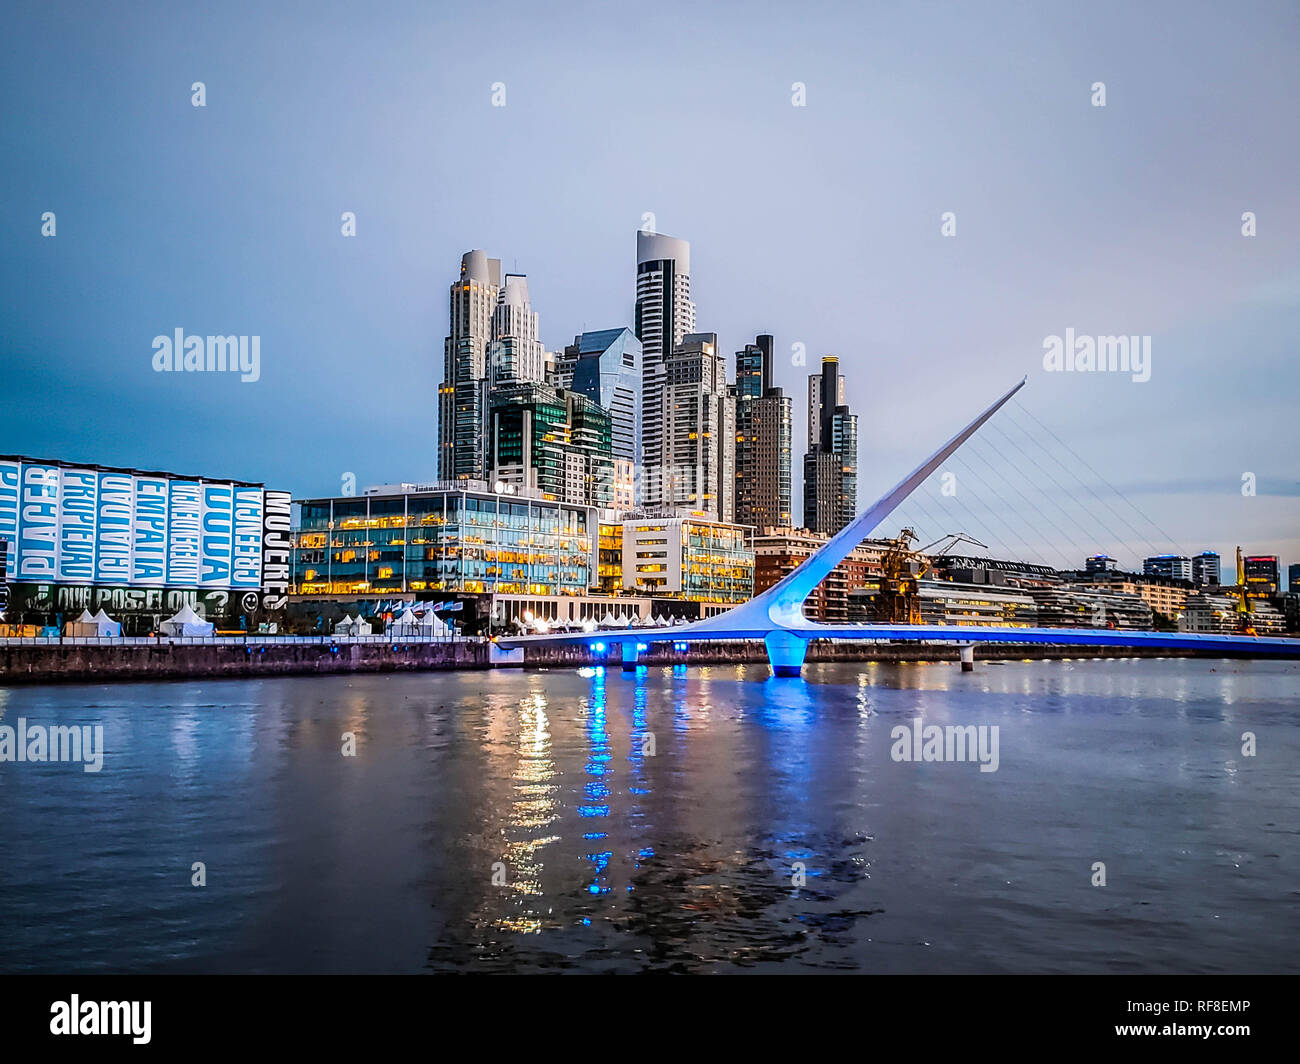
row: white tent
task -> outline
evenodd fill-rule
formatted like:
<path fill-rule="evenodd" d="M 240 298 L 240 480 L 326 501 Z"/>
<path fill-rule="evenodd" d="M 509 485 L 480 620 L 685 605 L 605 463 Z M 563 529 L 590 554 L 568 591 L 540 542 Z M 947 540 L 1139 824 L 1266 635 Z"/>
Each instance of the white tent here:
<path fill-rule="evenodd" d="M 94 618 L 95 623 L 99 626 L 99 636 L 121 637 L 122 633 L 122 627 L 120 623 L 113 620 L 107 615 L 105 611 L 101 608 Z"/>
<path fill-rule="evenodd" d="M 428 610 L 420 620 L 419 625 L 422 634 L 441 638 L 451 635 L 451 631 L 448 625 L 432 610 Z"/>
<path fill-rule="evenodd" d="M 371 627 L 358 615 L 355 619 L 346 613 L 344 618 L 335 625 L 333 634 L 349 636 L 366 635 L 371 634 Z"/>
<path fill-rule="evenodd" d="M 83 609 L 82 614 L 76 620 L 66 622 L 62 633 L 66 636 L 80 637 L 99 636 L 99 626 L 94 616 L 90 614 L 88 610 Z"/>
<path fill-rule="evenodd" d="M 205 621 L 186 603 L 177 614 L 161 623 L 159 629 L 163 635 L 172 636 L 197 636 L 201 637 L 212 636 L 214 629 L 214 624 Z"/>
<path fill-rule="evenodd" d="M 422 633 L 414 613 L 408 605 L 401 615 L 388 624 L 387 634 L 394 637 L 415 637 Z"/>

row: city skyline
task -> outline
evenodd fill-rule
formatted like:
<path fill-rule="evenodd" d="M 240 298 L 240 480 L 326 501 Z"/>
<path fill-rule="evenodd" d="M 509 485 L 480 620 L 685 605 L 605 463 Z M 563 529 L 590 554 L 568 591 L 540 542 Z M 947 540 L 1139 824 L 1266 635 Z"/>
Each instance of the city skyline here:
<path fill-rule="evenodd" d="M 558 351 L 577 332 L 631 324 L 627 234 L 645 220 L 692 243 L 692 299 L 727 359 L 758 333 L 775 336 L 774 382 L 792 396 L 823 354 L 838 355 L 850 380 L 849 406 L 861 415 L 860 490 L 867 497 L 903 463 L 915 419 L 945 419 L 981 380 L 1031 374 L 1026 403 L 1193 554 L 1205 548 L 1298 557 L 1296 486 L 1286 447 L 1300 292 L 1293 264 L 1298 196 L 1281 176 L 1295 171 L 1296 144 L 1262 102 L 1295 98 L 1294 29 L 1279 6 L 1262 8 L 1251 49 L 1231 46 L 1232 20 L 1211 11 L 1181 22 L 1111 8 L 1077 35 L 1067 16 L 953 13 L 923 36 L 954 68 L 918 84 L 915 70 L 888 53 L 922 29 L 906 14 L 848 70 L 872 70 L 869 86 L 826 71 L 790 16 L 768 15 L 703 79 L 647 102 L 613 91 L 629 125 L 659 148 L 658 107 L 676 115 L 672 136 L 689 141 L 694 101 L 727 160 L 765 149 L 766 168 L 746 169 L 743 195 L 728 170 L 605 181 L 596 167 L 565 187 L 511 188 L 484 171 L 485 207 L 440 211 L 437 175 L 459 173 L 463 156 L 440 145 L 508 136 L 549 166 L 553 142 L 600 128 L 601 105 L 567 81 L 538 84 L 546 37 L 504 42 L 492 61 L 428 63 L 468 32 L 451 16 L 435 24 L 411 10 L 411 60 L 385 91 L 409 78 L 408 111 L 381 108 L 375 133 L 349 119 L 327 130 L 304 104 L 321 85 L 301 64 L 342 44 L 325 33 L 300 56 L 280 55 L 280 93 L 267 91 L 276 27 L 253 13 L 218 28 L 188 14 L 170 32 L 209 40 L 203 56 L 161 46 L 152 60 L 135 54 L 125 16 L 121 51 L 141 61 L 91 93 L 58 93 L 47 51 L 56 44 L 87 77 L 101 65 L 100 44 L 33 13 L 5 13 L 6 37 L 28 44 L 0 79 L 34 101 L 7 125 L 0 277 L 12 301 L 4 315 L 4 371 L 17 396 L 0 431 L 0 450 L 120 465 L 213 469 L 312 496 L 334 493 L 346 472 L 363 484 L 434 476 L 434 411 L 449 262 L 471 246 L 503 253 L 502 273 L 526 273 L 545 348 Z M 261 336 L 262 374 L 256 383 L 152 372 L 150 340 L 174 330 Z M 1151 336 L 1151 379 L 1045 372 L 1043 338 L 1067 332 Z M 1051 147 L 1068 139 L 1128 163 L 1122 195 Z M 728 84 L 749 45 L 771 65 L 770 83 L 738 95 Z M 49 176 L 52 164 L 72 174 L 71 144 L 99 159 L 93 188 Z M 972 42 L 999 39 L 1007 70 L 974 68 Z M 636 28 L 615 18 L 591 26 L 597 40 L 630 43 Z M 462 99 L 457 114 L 426 124 L 432 99 Z M 962 75 L 982 78 L 984 115 L 962 93 Z M 1025 84 L 1050 97 L 1058 134 L 1050 130 Z M 682 23 L 703 35 L 719 16 L 688 10 Z M 877 155 L 906 162 L 898 177 L 861 163 Z M 609 160 L 634 143 L 617 131 L 598 151 Z M 1157 31 L 1171 47 L 1153 58 L 1137 42 Z M 139 146 L 128 160 L 109 148 L 124 130 Z M 850 121 L 865 131 L 860 145 L 831 138 Z M 686 51 L 671 45 L 657 61 L 670 68 L 686 62 Z M 1107 81 L 1107 107 L 1090 106 L 1089 87 Z M 388 166 L 395 159 L 418 164 L 419 183 Z M 57 236 L 40 237 L 44 210 L 58 214 Z M 193 81 L 206 81 L 207 107 L 190 106 Z M 356 238 L 339 234 L 343 211 L 356 212 Z M 359 137 L 374 150 L 370 162 L 345 149 Z M 941 175 L 956 157 L 968 164 L 959 182 Z M 1240 233 L 1242 211 L 1258 215 L 1256 236 Z M 1135 569 L 1149 550 L 1134 543 L 1123 565 Z M 149 411 L 163 411 L 164 426 L 141 434 Z M 491 85 L 505 82 L 507 106 L 493 108 Z M 940 235 L 944 211 L 956 213 L 956 236 Z M 806 84 L 807 107 L 792 106 L 793 83 Z M 795 401 L 794 438 L 805 436 L 802 403 Z M 335 94 L 352 88 L 347 72 L 329 82 Z M 790 364 L 794 343 L 805 345 L 806 366 Z M 1245 472 L 1257 477 L 1257 495 L 1241 494 Z M 1167 121 L 1189 92 L 1198 105 Z M 129 425 L 104 417 L 108 409 L 130 411 Z M 1031 157 L 1031 175 L 1008 169 Z"/>

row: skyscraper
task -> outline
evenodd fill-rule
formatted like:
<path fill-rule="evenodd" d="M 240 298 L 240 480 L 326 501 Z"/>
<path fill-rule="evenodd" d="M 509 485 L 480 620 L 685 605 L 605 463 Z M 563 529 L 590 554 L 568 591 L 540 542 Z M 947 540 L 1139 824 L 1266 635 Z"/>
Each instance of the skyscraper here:
<path fill-rule="evenodd" d="M 735 521 L 762 529 L 770 527 L 788 527 L 791 522 L 792 401 L 773 385 L 773 337 L 764 333 L 736 353 L 736 439 Z"/>
<path fill-rule="evenodd" d="M 493 314 L 491 339 L 489 345 L 488 371 L 489 388 L 516 382 L 542 382 L 544 378 L 544 348 L 538 336 L 539 315 L 532 310 L 526 275 L 507 274 Z"/>
<path fill-rule="evenodd" d="M 627 327 L 581 333 L 556 361 L 556 382 L 590 398 L 608 411 L 611 419 L 614 487 L 613 505 L 631 508 L 635 503 L 635 469 L 641 465 L 642 445 L 641 421 L 642 413 L 642 344 Z"/>
<path fill-rule="evenodd" d="M 695 309 L 690 297 L 690 247 L 686 241 L 663 235 L 637 231 L 637 273 L 634 330 L 643 347 L 642 437 L 643 441 L 643 497 L 647 506 L 665 504 L 666 478 L 663 472 L 669 430 L 664 391 L 665 364 L 677 347 L 695 328 Z"/>
<path fill-rule="evenodd" d="M 725 523 L 734 520 L 735 440 L 735 394 L 726 381 L 726 361 L 718 350 L 716 333 L 687 334 L 663 364 L 662 389 L 664 410 L 667 416 L 662 458 L 664 473 L 655 486 L 657 494 L 650 496 L 648 482 L 646 507 L 677 511 L 702 511 Z"/>
<path fill-rule="evenodd" d="M 489 259 L 483 250 L 473 250 L 463 254 L 459 279 L 450 286 L 449 334 L 445 340 L 443 380 L 439 388 L 439 420 L 438 475 L 440 480 L 465 479 L 484 479 L 486 468 L 486 407 L 482 383 L 487 375 L 487 348 L 491 339 L 493 318 L 501 288 L 501 267 L 499 259 Z"/>
<path fill-rule="evenodd" d="M 809 413 L 808 450 L 804 459 L 804 526 L 814 531 L 833 534 L 845 526 L 855 515 L 857 491 L 857 415 L 850 412 L 845 402 L 845 379 L 838 371 L 838 359 L 827 355 L 822 362 L 822 373 L 809 376 L 808 409 Z"/>

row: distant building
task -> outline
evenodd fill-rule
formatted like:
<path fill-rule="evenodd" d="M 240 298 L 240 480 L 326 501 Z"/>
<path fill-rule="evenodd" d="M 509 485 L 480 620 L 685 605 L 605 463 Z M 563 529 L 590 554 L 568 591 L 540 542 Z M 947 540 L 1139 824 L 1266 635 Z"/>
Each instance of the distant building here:
<path fill-rule="evenodd" d="M 502 286 L 500 259 L 490 259 L 483 250 L 474 250 L 463 254 L 459 278 L 451 284 L 449 293 L 450 329 L 444 344 L 443 379 L 439 387 L 438 474 L 441 479 L 483 479 L 486 474 L 487 411 L 484 382 L 488 376 L 488 346 L 492 339 L 494 316 Z"/>
<path fill-rule="evenodd" d="M 1246 593 L 1250 598 L 1269 599 L 1278 595 L 1280 583 L 1279 560 L 1277 556 L 1246 556 L 1243 561 L 1245 578 Z"/>
<path fill-rule="evenodd" d="M 1221 559 L 1218 553 L 1208 550 L 1191 558 L 1191 578 L 1194 585 L 1199 588 L 1216 588 L 1220 586 L 1221 580 Z"/>
<path fill-rule="evenodd" d="M 1300 564 L 1291 564 L 1288 569 L 1288 591 L 1293 593 L 1300 592 Z"/>
<path fill-rule="evenodd" d="M 1188 596 L 1179 625 L 1179 630 L 1191 633 L 1210 634 L 1233 634 L 1241 631 L 1241 621 L 1235 600 L 1227 596 L 1198 592 Z"/>
<path fill-rule="evenodd" d="M 878 542 L 867 541 L 861 544 L 810 593 L 803 606 L 803 615 L 815 621 L 829 623 L 846 623 L 853 619 L 851 602 L 855 593 L 879 576 L 882 547 Z M 755 570 L 755 594 L 761 593 L 788 575 L 828 541 L 829 535 L 804 529 L 783 527 L 763 529 L 754 536 Z"/>
<path fill-rule="evenodd" d="M 1090 557 L 1085 560 L 1085 569 L 1086 573 L 1108 572 L 1117 570 L 1117 564 L 1116 560 L 1104 554 L 1098 554 Z"/>
<path fill-rule="evenodd" d="M 735 521 L 757 527 L 788 527 L 791 523 L 792 468 L 792 400 L 773 384 L 773 336 L 764 334 L 736 353 Z"/>
<path fill-rule="evenodd" d="M 1143 572 L 1147 575 L 1165 577 L 1187 581 L 1192 581 L 1192 562 L 1190 558 L 1183 556 L 1169 554 L 1145 558 Z"/>
<path fill-rule="evenodd" d="M 857 499 L 857 415 L 851 413 L 844 403 L 845 381 L 838 371 L 838 360 L 831 355 L 823 358 L 821 375 L 810 375 L 808 401 L 808 450 L 804 458 L 803 525 L 813 530 L 833 534 L 850 522 L 855 514 Z"/>

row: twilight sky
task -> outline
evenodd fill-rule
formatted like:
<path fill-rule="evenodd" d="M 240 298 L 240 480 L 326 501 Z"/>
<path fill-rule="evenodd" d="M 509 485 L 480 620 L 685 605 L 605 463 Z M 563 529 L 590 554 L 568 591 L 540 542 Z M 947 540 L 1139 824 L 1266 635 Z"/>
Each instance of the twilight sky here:
<path fill-rule="evenodd" d="M 437 383 L 450 284 L 465 250 L 481 246 L 527 277 L 548 349 L 584 330 L 632 324 L 636 230 L 651 211 L 659 231 L 690 240 L 697 321 L 731 353 L 760 331 L 776 335 L 779 382 L 796 396 L 796 484 L 802 453 L 805 378 L 823 353 L 839 355 L 860 420 L 861 501 L 877 496 L 991 399 L 1028 372 L 1022 404 L 1151 518 L 1145 523 L 1019 409 L 1010 413 L 1050 450 L 1020 453 L 1013 423 L 955 467 L 957 496 L 943 496 L 937 482 L 901 514 L 934 535 L 960 529 L 1063 565 L 1099 548 L 1130 564 L 1152 548 L 1267 551 L 1300 562 L 1300 471 L 1295 446 L 1300 374 L 1300 6 L 1291 3 L 625 4 L 242 3 L 117 6 L 9 1 L 0 12 L 0 451 L 261 480 L 299 496 L 337 494 L 346 472 L 363 484 L 434 477 Z M 261 336 L 261 380 L 153 372 L 152 338 L 176 330 Z M 1150 335 L 1151 378 L 1043 371 L 1045 336 Z M 356 237 L 340 235 L 341 212 L 356 212 Z M 809 367 L 790 365 L 793 343 L 806 345 Z M 193 82 L 205 82 L 207 107 L 191 106 Z M 956 236 L 940 235 L 943 212 L 956 213 Z M 45 211 L 56 213 L 56 236 L 41 236 Z M 1093 82 L 1105 82 L 1106 106 L 1092 106 Z M 1256 236 L 1242 236 L 1244 211 L 1255 212 Z M 493 83 L 505 83 L 506 107 L 492 106 Z M 806 107 L 792 106 L 793 83 L 806 85 Z"/>

